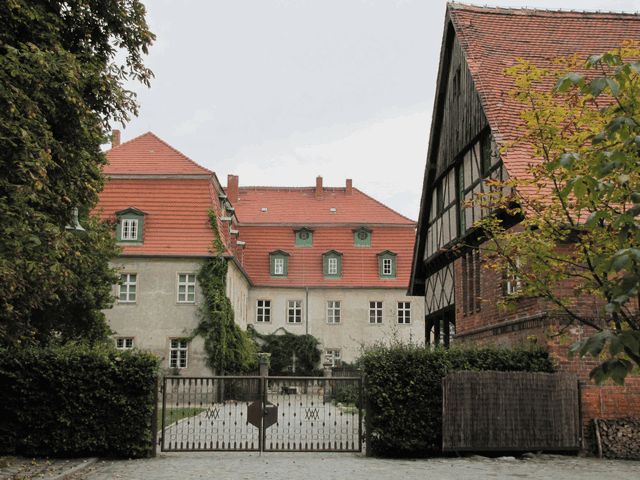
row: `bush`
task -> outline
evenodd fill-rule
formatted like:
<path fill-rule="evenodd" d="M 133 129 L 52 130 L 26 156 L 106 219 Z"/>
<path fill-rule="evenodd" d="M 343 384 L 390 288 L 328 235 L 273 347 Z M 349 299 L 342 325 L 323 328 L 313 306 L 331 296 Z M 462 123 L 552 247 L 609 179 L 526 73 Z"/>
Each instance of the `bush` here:
<path fill-rule="evenodd" d="M 365 373 L 367 398 L 366 414 L 368 439 L 367 448 L 375 456 L 408 456 L 421 457 L 442 454 L 442 379 L 450 372 L 458 370 L 482 370 L 507 371 L 552 372 L 556 370 L 547 352 L 541 349 L 517 349 L 495 348 L 473 349 L 432 349 L 414 346 L 395 346 L 391 347 L 378 347 L 368 350 L 360 360 Z"/>
<path fill-rule="evenodd" d="M 144 457 L 154 453 L 152 422 L 156 398 L 155 393 L 158 365 L 157 359 L 151 354 L 139 352 L 117 352 L 113 348 L 71 345 L 62 347 L 16 349 L 0 349 L 0 454 L 61 457 L 72 456 L 90 456 Z"/>

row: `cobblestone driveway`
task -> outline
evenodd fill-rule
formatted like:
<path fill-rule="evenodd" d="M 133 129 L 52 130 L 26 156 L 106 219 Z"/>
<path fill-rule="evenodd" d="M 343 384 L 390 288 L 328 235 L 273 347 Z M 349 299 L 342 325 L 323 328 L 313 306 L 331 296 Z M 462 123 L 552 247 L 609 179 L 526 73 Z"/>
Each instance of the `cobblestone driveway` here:
<path fill-rule="evenodd" d="M 261 456 L 257 453 L 224 452 L 220 453 L 194 453 L 164 454 L 154 459 L 129 461 L 113 461 L 101 462 L 83 474 L 82 479 L 89 480 L 134 479 L 174 480 L 179 479 L 205 479 L 324 480 L 379 480 L 396 479 L 407 480 L 428 479 L 439 480 L 514 479 L 526 478 L 545 480 L 634 480 L 640 478 L 640 462 L 603 460 L 569 457 L 543 456 L 528 460 L 491 459 L 481 458 L 414 460 L 393 460 L 368 458 L 354 454 L 291 453 L 268 453 Z"/>

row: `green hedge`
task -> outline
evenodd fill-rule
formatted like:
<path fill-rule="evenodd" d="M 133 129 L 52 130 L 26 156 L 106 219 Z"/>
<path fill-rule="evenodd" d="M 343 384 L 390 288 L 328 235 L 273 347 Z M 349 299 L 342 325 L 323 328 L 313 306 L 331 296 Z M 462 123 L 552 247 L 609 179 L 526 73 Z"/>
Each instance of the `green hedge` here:
<path fill-rule="evenodd" d="M 366 415 L 368 438 L 367 448 L 371 454 L 379 456 L 406 456 L 421 457 L 441 454 L 442 434 L 442 379 L 450 372 L 458 370 L 476 370 L 554 372 L 554 366 L 546 351 L 539 349 L 498 349 L 494 348 L 474 349 L 432 349 L 414 346 L 373 347 L 360 360 L 365 373 L 367 398 L 367 411 Z"/>
<path fill-rule="evenodd" d="M 88 456 L 145 457 L 154 453 L 152 424 L 158 363 L 153 355 L 140 352 L 119 352 L 107 347 L 93 348 L 74 345 L 41 349 L 32 348 L 20 350 L 0 349 L 0 454 L 19 454 L 29 456 L 49 456 L 53 457 Z"/>

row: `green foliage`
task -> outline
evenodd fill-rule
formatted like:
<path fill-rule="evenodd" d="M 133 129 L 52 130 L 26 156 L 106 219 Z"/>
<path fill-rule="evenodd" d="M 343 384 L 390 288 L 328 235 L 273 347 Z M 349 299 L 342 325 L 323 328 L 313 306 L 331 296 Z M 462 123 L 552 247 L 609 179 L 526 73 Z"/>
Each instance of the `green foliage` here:
<path fill-rule="evenodd" d="M 132 458 L 148 456 L 154 451 L 152 425 L 155 403 L 158 360 L 151 354 L 139 352 L 121 352 L 105 347 L 95 348 L 68 344 L 63 347 L 0 349 L 0 453 L 53 457 L 102 455 Z"/>
<path fill-rule="evenodd" d="M 442 434 L 442 379 L 450 372 L 458 370 L 475 370 L 553 372 L 554 367 L 546 351 L 539 349 L 520 349 L 492 348 L 470 349 L 433 349 L 408 345 L 398 345 L 391 347 L 376 347 L 365 352 L 360 361 L 365 373 L 367 400 L 366 410 L 368 431 L 370 442 L 367 447 L 377 456 L 408 456 L 421 457 L 441 454 Z"/>
<path fill-rule="evenodd" d="M 199 310 L 200 322 L 193 334 L 203 336 L 205 350 L 207 354 L 207 365 L 218 374 L 229 374 L 247 372 L 255 367 L 255 347 L 249 335 L 234 322 L 234 314 L 231 303 L 226 295 L 226 275 L 228 266 L 226 258 L 218 256 L 206 260 L 198 274 L 198 282 L 203 293 L 204 300 Z"/>
<path fill-rule="evenodd" d="M 526 148 L 540 161 L 530 165 L 527 174 L 511 178 L 502 185 L 495 181 L 490 192 L 474 200 L 491 211 L 523 215 L 520 229 L 507 229 L 497 215 L 487 217 L 479 223 L 489 240 L 486 250 L 487 266 L 519 278 L 520 290 L 506 299 L 509 304 L 521 297 L 545 297 L 572 321 L 587 325 L 603 333 L 574 345 L 573 352 L 609 357 L 590 374 L 599 383 L 610 377 L 619 383 L 640 363 L 640 317 L 638 306 L 640 299 L 640 107 L 640 43 L 630 42 L 613 51 L 591 57 L 585 62 L 575 57 L 557 59 L 552 69 L 541 68 L 527 62 L 520 62 L 506 71 L 516 84 L 512 96 L 524 105 L 520 138 L 510 145 L 503 145 L 503 154 L 508 155 L 511 150 Z M 594 304 L 591 312 L 584 311 L 585 298 Z"/>
<path fill-rule="evenodd" d="M 313 336 L 309 334 L 297 335 L 289 332 L 282 328 L 275 333 L 271 334 L 259 334 L 256 330 L 251 330 L 251 333 L 259 347 L 260 352 L 271 354 L 270 361 L 270 373 L 274 375 L 293 375 L 312 376 L 321 375 L 320 371 L 318 367 L 321 359 L 321 352 L 319 346 L 319 341 Z M 294 353 L 296 360 L 296 371 L 292 373 L 293 357 Z"/>
<path fill-rule="evenodd" d="M 96 336 L 106 330 L 100 310 L 110 305 L 105 291 L 114 281 L 107 262 L 115 251 L 110 230 L 97 222 L 88 220 L 88 213 L 96 204 L 103 182 L 101 168 L 106 159 L 100 148 L 112 121 L 125 121 L 137 108 L 134 94 L 122 88 L 126 81 L 137 80 L 148 85 L 152 73 L 142 65 L 142 57 L 154 38 L 144 20 L 145 9 L 139 0 L 116 2 L 109 0 L 5 0 L 0 3 L 0 179 L 0 301 L 0 345 L 45 341 L 54 336 L 77 338 L 86 334 Z M 79 208 L 82 224 L 87 230 L 86 234 L 66 230 L 65 226 L 71 223 L 73 207 Z"/>

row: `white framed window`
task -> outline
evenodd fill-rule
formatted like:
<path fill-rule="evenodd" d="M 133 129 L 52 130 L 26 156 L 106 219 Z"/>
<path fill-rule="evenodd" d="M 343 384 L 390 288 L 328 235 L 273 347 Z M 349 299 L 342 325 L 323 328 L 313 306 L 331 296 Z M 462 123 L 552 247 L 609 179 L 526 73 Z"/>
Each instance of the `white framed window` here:
<path fill-rule="evenodd" d="M 122 219 L 121 230 L 121 240 L 138 240 L 138 219 Z"/>
<path fill-rule="evenodd" d="M 132 337 L 119 337 L 115 338 L 115 343 L 116 349 L 121 350 L 128 350 L 133 348 L 134 346 L 134 338 Z"/>
<path fill-rule="evenodd" d="M 382 263 L 382 274 L 386 276 L 389 276 L 393 274 L 393 262 L 391 258 L 383 258 Z"/>
<path fill-rule="evenodd" d="M 411 302 L 406 301 L 398 301 L 397 304 L 397 322 L 400 324 L 411 324 Z"/>
<path fill-rule="evenodd" d="M 178 273 L 177 290 L 177 303 L 195 303 L 196 274 L 187 273 Z"/>
<path fill-rule="evenodd" d="M 327 302 L 327 322 L 331 324 L 336 324 L 340 323 L 341 319 L 341 301 L 331 300 Z"/>
<path fill-rule="evenodd" d="M 261 323 L 265 323 L 270 322 L 271 318 L 270 314 L 271 314 L 271 300 L 257 300 L 256 309 L 256 322 Z"/>
<path fill-rule="evenodd" d="M 338 273 L 338 259 L 334 257 L 330 257 L 328 258 L 327 269 L 327 274 L 332 275 L 337 275 Z"/>
<path fill-rule="evenodd" d="M 381 324 L 383 317 L 383 301 L 369 301 L 369 324 Z"/>
<path fill-rule="evenodd" d="M 275 257 L 274 260 L 274 275 L 284 275 L 284 262 L 285 264 L 284 258 L 280 257 Z"/>
<path fill-rule="evenodd" d="M 122 273 L 120 277 L 118 296 L 118 303 L 135 303 L 137 296 L 137 273 Z"/>
<path fill-rule="evenodd" d="M 521 289 L 522 285 L 521 279 L 517 272 L 521 267 L 521 263 L 519 258 L 515 258 L 515 268 L 511 267 L 508 268 L 504 279 L 505 283 L 504 291 L 506 295 L 512 295 L 516 293 Z"/>
<path fill-rule="evenodd" d="M 287 322 L 291 324 L 298 324 L 302 322 L 302 301 L 298 300 L 289 300 L 287 303 Z"/>
<path fill-rule="evenodd" d="M 332 367 L 340 366 L 341 358 L 341 353 L 340 349 L 325 349 L 324 353 L 325 359 L 325 364 L 330 363 Z"/>
<path fill-rule="evenodd" d="M 188 362 L 188 343 L 187 339 L 170 339 L 170 357 L 169 368 L 187 368 Z"/>

